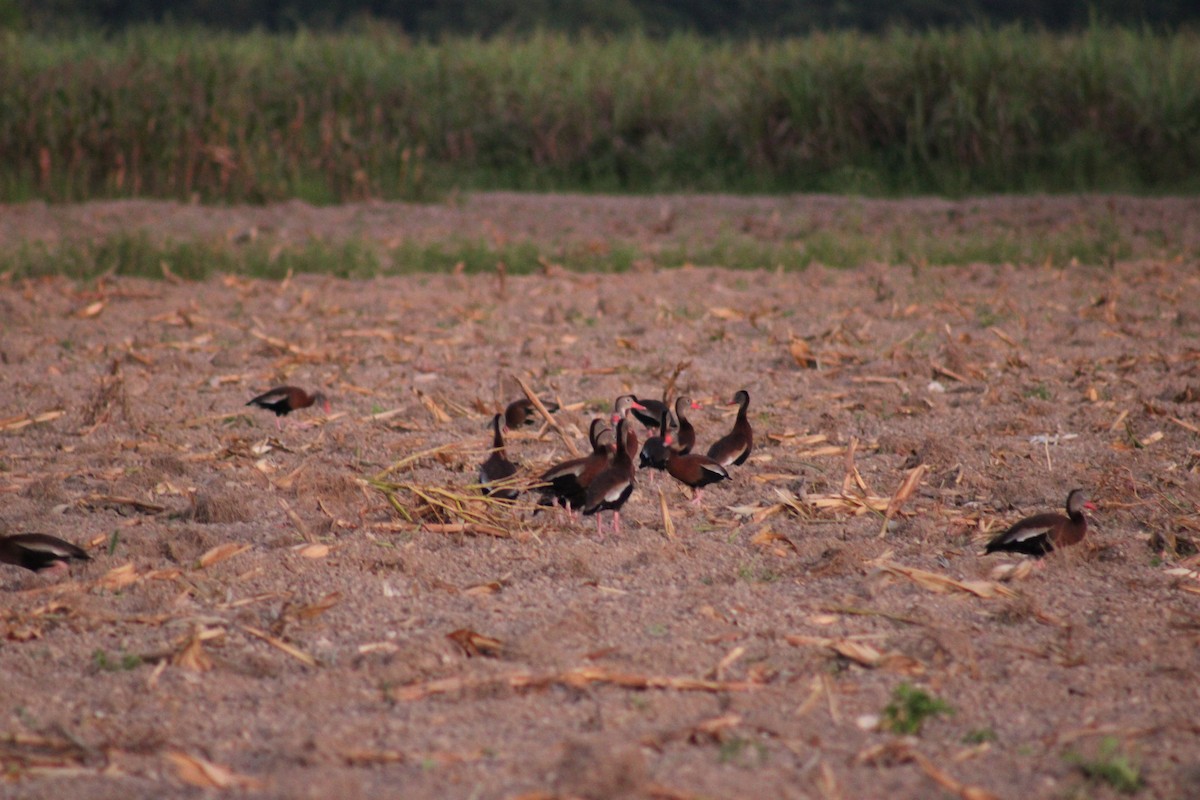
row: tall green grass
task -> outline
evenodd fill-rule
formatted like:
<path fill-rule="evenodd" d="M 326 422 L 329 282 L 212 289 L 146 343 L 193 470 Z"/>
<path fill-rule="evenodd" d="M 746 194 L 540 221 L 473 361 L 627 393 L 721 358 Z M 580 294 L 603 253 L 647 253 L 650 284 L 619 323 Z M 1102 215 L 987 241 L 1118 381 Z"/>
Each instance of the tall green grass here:
<path fill-rule="evenodd" d="M 323 203 L 370 197 L 424 199 L 454 188 L 674 191 L 823 191 L 877 194 L 1110 190 L 1190 193 L 1200 186 L 1200 35 L 1099 27 L 1070 36 L 1005 27 L 954 32 L 820 35 L 772 42 L 722 43 L 691 36 L 594 38 L 541 34 L 525 38 L 414 43 L 383 28 L 361 34 L 238 35 L 164 28 L 137 29 L 109 38 L 86 35 L 52 39 L 7 33 L 0 39 L 0 199 L 74 200 L 135 195 L 254 202 L 294 197 Z"/>

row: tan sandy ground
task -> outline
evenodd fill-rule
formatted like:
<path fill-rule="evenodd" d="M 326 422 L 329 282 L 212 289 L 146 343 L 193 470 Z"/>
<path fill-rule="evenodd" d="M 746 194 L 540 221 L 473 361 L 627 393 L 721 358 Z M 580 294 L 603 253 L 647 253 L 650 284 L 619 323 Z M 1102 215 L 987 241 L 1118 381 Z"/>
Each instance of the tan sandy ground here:
<path fill-rule="evenodd" d="M 0 796 L 30 798 L 212 796 L 192 786 L 227 785 L 227 794 L 268 797 L 636 797 L 1053 798 L 1118 796 L 1109 784 L 1087 780 L 1074 761 L 1100 758 L 1107 746 L 1141 770 L 1145 797 L 1200 797 L 1200 579 L 1194 545 L 1200 525 L 1200 277 L 1195 262 L 1145 259 L 1111 266 L 978 265 L 967 268 L 880 267 L 781 274 L 710 267 L 619 275 L 427 276 L 352 282 L 305 276 L 280 284 L 226 277 L 196 285 L 121 279 L 78 285 L 55 279 L 0 281 L 0 530 L 49 532 L 89 546 L 94 559 L 58 583 L 5 566 L 0 573 Z M 756 454 L 696 510 L 666 475 L 640 476 L 619 539 L 521 506 L 469 536 L 407 521 L 363 480 L 416 452 L 447 446 L 391 474 L 418 489 L 468 487 L 486 448 L 488 414 L 519 394 L 513 374 L 568 407 L 556 416 L 573 441 L 625 390 L 657 397 L 680 364 L 676 387 L 705 404 L 693 417 L 703 447 L 732 424 L 724 404 L 739 387 L 751 391 Z M 208 210 L 148 203 L 2 209 L 0 241 L 98 234 L 171 220 L 172 230 L 219 237 L 266 220 L 378 239 L 500 229 L 546 241 L 645 235 L 662 199 L 499 197 L 422 210 L 395 206 Z M 865 225 L 992 214 L 1071 218 L 1112 199 L 1015 200 L 945 203 L 679 198 L 677 235 L 760 219 L 868 208 Z M 1058 509 L 1070 488 L 1084 486 L 1099 506 L 1087 543 L 1005 583 L 992 571 L 1021 559 L 978 555 L 988 537 L 1024 514 Z M 251 395 L 286 380 L 331 394 L 334 416 L 303 410 L 278 434 L 271 415 L 243 407 Z M 953 706 L 910 739 L 873 727 L 903 681 Z M 1120 199 L 1122 224 L 1153 219 L 1195 243 L 1194 201 Z M 569 453 L 554 431 L 514 433 L 508 452 L 532 474 Z M 922 480 L 885 529 L 882 510 L 918 464 Z M 421 503 L 405 490 L 397 501 L 412 515 Z"/>

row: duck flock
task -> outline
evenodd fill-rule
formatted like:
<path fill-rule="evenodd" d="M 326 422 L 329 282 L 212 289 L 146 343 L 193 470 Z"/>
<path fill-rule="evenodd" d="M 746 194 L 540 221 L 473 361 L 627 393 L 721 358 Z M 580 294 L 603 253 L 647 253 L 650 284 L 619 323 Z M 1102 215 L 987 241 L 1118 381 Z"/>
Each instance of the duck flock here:
<path fill-rule="evenodd" d="M 662 401 L 642 399 L 628 393 L 617 398 L 608 423 L 602 418 L 593 419 L 589 432 L 591 454 L 557 463 L 542 474 L 536 490 L 540 495 L 540 506 L 558 506 L 569 512 L 596 515 L 598 535 L 604 536 L 600 512 L 612 511 L 614 533 L 620 532 L 620 509 L 632 494 L 638 467 L 662 470 L 693 490 L 693 502 L 699 504 L 704 486 L 731 478 L 727 467 L 743 465 L 753 449 L 753 430 L 747 416 L 750 394 L 744 389 L 737 392 L 730 404 L 739 406 L 732 430 L 711 445 L 705 453 L 692 452 L 697 438 L 693 427 L 687 419 L 686 412 L 699 406 L 686 397 L 677 398 L 673 411 Z M 511 500 L 518 496 L 518 490 L 507 485 L 519 467 L 507 457 L 503 431 L 535 421 L 533 401 L 523 398 L 509 404 L 504 414 L 496 414 L 492 421 L 492 452 L 480 467 L 479 481 L 485 494 Z M 639 442 L 633 419 L 643 424 L 649 432 L 657 432 L 638 449 Z"/>
<path fill-rule="evenodd" d="M 609 426 L 603 418 L 593 419 L 589 430 L 590 454 L 560 462 L 544 472 L 536 489 L 542 506 L 552 505 L 596 516 L 598 535 L 603 535 L 600 511 L 613 511 L 613 533 L 620 532 L 620 510 L 634 490 L 637 467 L 662 470 L 693 490 L 693 503 L 700 504 L 703 487 L 730 479 L 729 467 L 743 465 L 753 450 L 754 434 L 747 415 L 750 394 L 745 388 L 736 392 L 730 404 L 739 408 L 731 431 L 713 443 L 704 454 L 693 452 L 697 435 L 686 414 L 700 406 L 684 395 L 676 398 L 673 414 L 668 403 L 624 394 L 616 399 Z M 1067 515 L 1043 512 L 1020 520 L 988 543 L 984 553 L 1007 551 L 1039 557 L 1060 548 L 1081 542 L 1088 528 L 1083 509 L 1096 509 L 1080 489 L 1073 489 L 1066 500 Z M 503 431 L 535 422 L 533 401 L 521 397 L 492 419 L 492 452 L 480 467 L 479 480 L 483 493 L 514 501 L 520 492 L 509 484 L 519 468 L 506 454 Z M 653 433 L 638 450 L 638 439 L 631 416 Z M 542 403 L 544 408 L 557 410 L 557 404 Z M 632 458 L 638 451 L 638 465 Z"/>
<path fill-rule="evenodd" d="M 590 454 L 558 462 L 542 473 L 532 490 L 539 495 L 539 507 L 554 507 L 569 515 L 596 516 L 598 536 L 604 535 L 601 512 L 612 511 L 612 533 L 620 534 L 620 510 L 634 491 L 638 468 L 660 470 L 693 490 L 692 503 L 700 504 L 704 487 L 730 479 L 729 467 L 743 465 L 753 451 L 754 433 L 747 415 L 751 394 L 745 388 L 735 392 L 730 403 L 739 407 L 731 430 L 711 444 L 704 453 L 696 451 L 697 434 L 686 413 L 701 407 L 686 396 L 677 397 L 673 405 L 628 394 L 616 398 L 610 418 L 596 417 L 589 427 Z M 1084 510 L 1095 508 L 1081 489 L 1073 489 L 1066 499 L 1066 514 L 1041 513 L 1020 520 L 988 543 L 984 553 L 1013 552 L 1040 557 L 1062 547 L 1080 543 L 1088 530 Z M 507 456 L 504 433 L 536 422 L 540 413 L 559 410 L 555 403 L 532 400 L 532 396 L 515 400 L 491 419 L 492 450 L 479 469 L 480 490 L 488 497 L 509 501 L 517 499 L 521 491 L 514 481 L 520 467 Z M 66 573 L 72 560 L 91 560 L 86 551 L 72 543 L 45 533 L 20 533 L 0 537 L 0 562 L 43 573 Z M 316 405 L 330 412 L 330 402 L 321 392 L 311 394 L 295 386 L 279 386 L 253 398 L 246 403 L 275 413 L 277 428 L 289 413 Z M 635 422 L 641 423 L 649 436 L 640 447 Z"/>

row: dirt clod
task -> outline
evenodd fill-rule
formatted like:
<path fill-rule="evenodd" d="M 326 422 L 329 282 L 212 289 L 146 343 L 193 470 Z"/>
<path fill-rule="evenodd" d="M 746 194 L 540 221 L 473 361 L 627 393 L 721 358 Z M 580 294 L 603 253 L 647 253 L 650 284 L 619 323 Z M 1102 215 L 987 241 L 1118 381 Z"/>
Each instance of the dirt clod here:
<path fill-rule="evenodd" d="M 639 791 L 646 781 L 647 773 L 644 759 L 636 746 L 598 738 L 587 740 L 573 740 L 563 745 L 564 752 L 553 770 L 551 781 L 557 790 L 564 795 L 586 798 L 590 800 L 620 800 L 642 796 Z"/>

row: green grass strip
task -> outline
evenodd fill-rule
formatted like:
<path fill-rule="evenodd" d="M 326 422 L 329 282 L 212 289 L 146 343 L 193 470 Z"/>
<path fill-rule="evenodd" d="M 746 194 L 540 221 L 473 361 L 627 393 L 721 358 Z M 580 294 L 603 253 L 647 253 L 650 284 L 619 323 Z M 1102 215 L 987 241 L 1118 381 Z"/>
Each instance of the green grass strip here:
<path fill-rule="evenodd" d="M 735 269 L 802 270 L 813 264 L 849 269 L 873 262 L 914 267 L 976 264 L 1065 264 L 1073 262 L 1102 266 L 1131 258 L 1200 258 L 1195 249 L 1165 251 L 1151 240 L 1135 239 L 1102 222 L 1059 229 L 1009 230 L 1000 226 L 954 233 L 925 231 L 895 224 L 873 233 L 847 228 L 794 234 L 774 241 L 730 232 L 719 233 L 704 242 L 645 245 L 618 239 L 598 247 L 595 243 L 542 243 L 526 240 L 497 245 L 485 240 L 461 238 L 422 243 L 411 239 L 391 248 L 364 239 L 312 240 L 297 244 L 283 244 L 264 237 L 246 243 L 202 240 L 157 240 L 142 232 L 110 234 L 95 240 L 56 244 L 25 242 L 0 253 L 0 272 L 23 278 L 57 275 L 85 280 L 107 274 L 160 278 L 168 274 L 192 281 L 226 273 L 278 280 L 291 273 L 314 273 L 346 278 L 459 271 L 471 274 L 493 272 L 502 264 L 507 274 L 531 274 L 556 266 L 583 272 L 625 272 L 639 262 L 659 267 L 717 266 Z"/>

